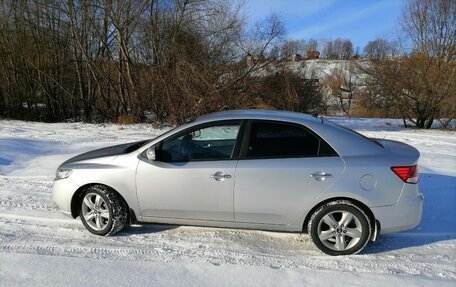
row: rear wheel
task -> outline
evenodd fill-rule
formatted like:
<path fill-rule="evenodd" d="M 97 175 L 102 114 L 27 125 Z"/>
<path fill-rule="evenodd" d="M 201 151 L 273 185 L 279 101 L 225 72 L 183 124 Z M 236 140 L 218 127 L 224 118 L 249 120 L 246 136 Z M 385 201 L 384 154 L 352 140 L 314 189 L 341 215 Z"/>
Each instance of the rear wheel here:
<path fill-rule="evenodd" d="M 116 233 L 124 227 L 127 221 L 128 215 L 128 210 L 126 204 L 123 199 L 118 196 L 112 189 L 102 185 L 95 185 L 88 188 L 83 195 L 80 208 L 80 217 L 83 224 L 91 233 L 104 236 Z"/>
<path fill-rule="evenodd" d="M 368 216 L 358 207 L 350 201 L 342 200 L 337 200 L 326 204 L 317 209 L 312 215 L 309 221 L 308 230 L 311 239 L 318 248 L 325 253 L 331 255 L 344 255 L 355 254 L 361 251 L 367 244 L 371 235 L 372 230 Z"/>

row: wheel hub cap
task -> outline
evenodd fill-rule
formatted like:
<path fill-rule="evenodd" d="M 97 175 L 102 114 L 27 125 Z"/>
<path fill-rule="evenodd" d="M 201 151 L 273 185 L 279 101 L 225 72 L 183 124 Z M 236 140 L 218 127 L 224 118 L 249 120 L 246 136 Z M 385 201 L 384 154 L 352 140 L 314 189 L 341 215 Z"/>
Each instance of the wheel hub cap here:
<path fill-rule="evenodd" d="M 84 198 L 82 204 L 82 214 L 86 223 L 93 229 L 97 231 L 101 231 L 101 230 L 105 229 L 108 224 L 110 219 L 110 215 L 107 204 L 101 196 L 95 193 L 88 193 Z"/>
<path fill-rule="evenodd" d="M 317 230 L 319 239 L 324 245 L 332 250 L 339 251 L 348 250 L 357 244 L 360 240 L 363 232 L 360 220 L 355 215 L 350 212 L 342 210 L 330 212 L 321 218 Z"/>

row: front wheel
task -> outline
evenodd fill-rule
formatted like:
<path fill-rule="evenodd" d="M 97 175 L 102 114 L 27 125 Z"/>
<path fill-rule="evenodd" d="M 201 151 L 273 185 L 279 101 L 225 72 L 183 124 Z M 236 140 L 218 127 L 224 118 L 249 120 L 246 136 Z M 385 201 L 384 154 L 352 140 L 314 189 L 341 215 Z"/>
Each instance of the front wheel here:
<path fill-rule="evenodd" d="M 127 221 L 128 215 L 127 206 L 123 199 L 118 196 L 112 189 L 102 185 L 95 185 L 88 188 L 83 194 L 80 207 L 80 217 L 83 224 L 91 233 L 104 236 L 113 234 L 123 229 Z"/>
<path fill-rule="evenodd" d="M 344 255 L 355 254 L 361 251 L 366 245 L 370 239 L 372 230 L 368 216 L 358 207 L 349 201 L 343 200 L 337 200 L 326 204 L 317 209 L 312 215 L 308 225 L 308 232 L 311 239 L 318 248 L 325 253 L 331 255 Z"/>

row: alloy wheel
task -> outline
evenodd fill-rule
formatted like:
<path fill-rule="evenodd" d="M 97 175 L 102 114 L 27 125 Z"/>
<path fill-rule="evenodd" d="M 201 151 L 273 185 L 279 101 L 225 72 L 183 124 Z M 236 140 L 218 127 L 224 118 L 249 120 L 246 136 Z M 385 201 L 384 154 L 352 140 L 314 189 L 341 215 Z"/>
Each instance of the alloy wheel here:
<path fill-rule="evenodd" d="M 318 224 L 317 233 L 320 240 L 325 246 L 334 251 L 342 251 L 350 249 L 358 243 L 362 237 L 363 231 L 360 220 L 352 213 L 344 210 L 337 210 L 328 213 L 322 217 Z"/>
<path fill-rule="evenodd" d="M 82 214 L 86 223 L 92 228 L 97 231 L 104 230 L 108 224 L 110 219 L 110 213 L 107 204 L 103 198 L 99 195 L 95 193 L 88 193 L 84 198 L 82 204 Z"/>

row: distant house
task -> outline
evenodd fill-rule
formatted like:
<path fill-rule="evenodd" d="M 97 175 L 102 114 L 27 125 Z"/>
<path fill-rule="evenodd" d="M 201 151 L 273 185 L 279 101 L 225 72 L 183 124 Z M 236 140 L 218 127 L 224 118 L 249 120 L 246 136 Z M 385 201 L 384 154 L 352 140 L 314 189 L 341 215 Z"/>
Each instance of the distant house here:
<path fill-rule="evenodd" d="M 350 59 L 355 60 L 359 60 L 362 58 L 358 55 L 356 54 L 350 57 L 352 58 Z"/>
<path fill-rule="evenodd" d="M 318 59 L 320 55 L 320 52 L 318 51 L 308 51 L 307 54 L 307 59 Z"/>

